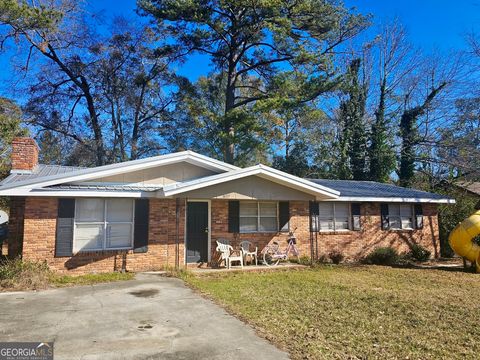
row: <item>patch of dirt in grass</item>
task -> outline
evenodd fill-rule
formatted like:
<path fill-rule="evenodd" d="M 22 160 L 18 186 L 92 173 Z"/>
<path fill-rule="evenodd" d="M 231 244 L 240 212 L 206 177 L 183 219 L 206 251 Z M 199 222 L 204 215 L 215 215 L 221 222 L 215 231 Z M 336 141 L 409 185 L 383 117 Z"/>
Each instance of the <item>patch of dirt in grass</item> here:
<path fill-rule="evenodd" d="M 184 278 L 187 282 L 225 306 L 229 311 L 256 327 L 260 334 L 288 351 L 294 359 L 383 359 L 387 358 L 420 359 L 475 359 L 480 351 L 480 330 L 477 319 L 480 314 L 480 304 L 476 301 L 480 296 L 480 276 L 475 274 L 429 270 L 400 269 L 377 266 L 322 266 L 312 269 L 288 272 L 216 274 L 211 276 L 191 276 Z"/>

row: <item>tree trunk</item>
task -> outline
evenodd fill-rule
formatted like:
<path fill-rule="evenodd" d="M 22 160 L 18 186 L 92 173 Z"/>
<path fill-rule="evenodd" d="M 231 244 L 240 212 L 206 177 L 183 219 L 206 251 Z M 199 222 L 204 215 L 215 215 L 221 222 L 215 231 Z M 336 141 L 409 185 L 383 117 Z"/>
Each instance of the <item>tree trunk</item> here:
<path fill-rule="evenodd" d="M 225 103 L 224 126 L 225 139 L 224 144 L 225 161 L 230 164 L 234 164 L 235 158 L 235 146 L 234 141 L 235 133 L 235 129 L 232 118 L 230 113 L 233 109 L 235 104 L 235 79 L 236 75 L 235 66 L 235 62 L 232 54 L 229 63 L 228 68 L 227 81 Z"/>
<path fill-rule="evenodd" d="M 94 139 L 96 154 L 95 153 L 96 158 L 96 162 L 97 166 L 101 166 L 105 164 L 105 152 L 104 147 L 102 130 L 99 122 L 95 107 L 94 101 L 89 91 L 84 91 L 85 96 L 87 103 L 87 107 L 89 114 L 91 125 L 94 135 Z"/>

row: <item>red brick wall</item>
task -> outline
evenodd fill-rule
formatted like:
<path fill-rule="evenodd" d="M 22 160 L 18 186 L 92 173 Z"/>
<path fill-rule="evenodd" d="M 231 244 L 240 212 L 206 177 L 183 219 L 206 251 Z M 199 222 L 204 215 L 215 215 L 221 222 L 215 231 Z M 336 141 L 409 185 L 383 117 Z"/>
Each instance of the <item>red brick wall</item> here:
<path fill-rule="evenodd" d="M 82 252 L 70 257 L 54 257 L 58 198 L 31 197 L 24 199 L 14 198 L 11 204 L 17 204 L 12 210 L 18 219 L 17 223 L 21 223 L 21 203 L 25 201 L 23 241 L 23 259 L 35 261 L 46 261 L 52 269 L 62 272 L 80 273 L 93 272 L 105 272 L 119 270 L 123 267 L 130 271 L 156 270 L 175 265 L 176 243 L 176 206 L 175 199 L 150 199 L 148 252 L 144 253 L 135 253 L 131 251 Z M 368 253 L 378 246 L 393 246 L 401 252 L 407 251 L 409 243 L 416 242 L 431 250 L 434 256 L 438 256 L 438 226 L 436 205 L 424 205 L 424 226 L 423 230 L 407 231 L 381 231 L 380 204 L 374 203 L 364 203 L 361 208 L 362 230 L 332 233 L 318 233 L 319 255 L 335 250 L 342 252 L 348 260 L 356 260 Z M 251 240 L 260 250 L 271 241 L 278 241 L 284 247 L 288 234 L 280 233 L 233 234 L 228 232 L 228 200 L 212 200 L 211 208 L 212 212 L 211 245 L 212 259 L 215 259 L 216 240 L 223 238 L 229 239 L 235 247 L 243 240 Z M 290 225 L 292 229 L 297 228 L 296 233 L 300 254 L 310 256 L 309 203 L 304 201 L 290 201 Z M 184 265 L 185 200 L 180 200 L 179 240 L 179 264 Z"/>
<path fill-rule="evenodd" d="M 388 246 L 396 248 L 400 253 L 409 251 L 409 244 L 417 243 L 430 250 L 434 257 L 439 257 L 439 238 L 437 205 L 431 204 L 423 204 L 423 220 L 424 224 L 423 229 L 413 230 L 381 230 L 380 203 L 364 203 L 361 207 L 361 231 L 351 231 L 331 233 L 318 233 L 318 239 L 319 255 L 327 255 L 332 251 L 338 251 L 345 255 L 347 260 L 359 260 L 377 247 L 383 247 Z"/>
<path fill-rule="evenodd" d="M 377 247 L 384 246 L 392 246 L 400 252 L 408 251 L 408 244 L 418 243 L 430 250 L 435 257 L 439 255 L 439 243 L 437 205 L 423 204 L 424 220 L 424 229 L 409 231 L 398 231 L 392 230 L 386 231 L 381 229 L 380 203 L 363 203 L 361 207 L 361 217 L 362 231 L 354 231 L 318 233 L 318 250 L 319 256 L 326 255 L 332 251 L 339 251 L 345 256 L 346 260 L 358 260 Z M 272 233 L 236 234 L 228 233 L 228 201 L 212 200 L 212 259 L 215 258 L 215 241 L 222 238 L 230 240 L 231 244 L 235 247 L 243 240 L 249 240 L 261 249 L 270 242 L 275 241 L 279 242 L 282 248 L 286 245 L 287 233 Z M 309 209 L 309 203 L 300 201 L 290 201 L 290 229 L 296 229 L 297 245 L 302 255 L 310 256 Z"/>
<path fill-rule="evenodd" d="M 11 157 L 12 169 L 19 170 L 31 170 L 38 165 L 38 157 L 39 149 L 34 139 L 27 137 L 19 137 L 12 140 L 12 150 Z"/>
<path fill-rule="evenodd" d="M 26 199 L 26 209 L 25 214 L 23 256 L 24 260 L 39 261 L 46 261 L 52 269 L 62 272 L 76 273 L 105 272 L 120 270 L 124 267 L 129 271 L 139 271 L 156 270 L 175 265 L 175 257 L 176 225 L 175 221 L 176 205 L 175 200 L 169 199 L 150 199 L 149 230 L 148 249 L 147 253 L 133 253 L 133 251 L 105 251 L 77 253 L 71 257 L 55 257 L 55 241 L 58 198 L 49 198 L 31 197 Z M 184 200 L 180 204 L 179 243 L 180 265 L 184 264 L 184 241 L 183 234 L 185 213 Z"/>

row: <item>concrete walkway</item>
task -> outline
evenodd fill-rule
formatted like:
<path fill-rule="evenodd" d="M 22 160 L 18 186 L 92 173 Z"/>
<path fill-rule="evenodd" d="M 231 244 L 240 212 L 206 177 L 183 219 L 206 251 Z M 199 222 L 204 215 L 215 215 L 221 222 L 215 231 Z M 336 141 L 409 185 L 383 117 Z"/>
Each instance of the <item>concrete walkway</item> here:
<path fill-rule="evenodd" d="M 0 293 L 0 341 L 54 341 L 55 359 L 246 359 L 250 358 L 267 359 L 288 359 L 288 355 L 256 335 L 253 329 L 227 313 L 221 308 L 190 290 L 179 279 L 162 277 L 155 274 L 138 274 L 135 280 L 106 284 L 32 292 Z"/>

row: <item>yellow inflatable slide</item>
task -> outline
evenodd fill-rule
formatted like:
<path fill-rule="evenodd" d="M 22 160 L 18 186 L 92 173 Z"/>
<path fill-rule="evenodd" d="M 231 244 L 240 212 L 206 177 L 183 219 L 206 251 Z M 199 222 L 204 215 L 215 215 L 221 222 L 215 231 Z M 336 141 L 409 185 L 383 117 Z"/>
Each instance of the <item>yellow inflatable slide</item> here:
<path fill-rule="evenodd" d="M 457 225 L 449 235 L 449 244 L 456 254 L 476 264 L 476 269 L 477 273 L 480 273 L 480 246 L 473 242 L 473 239 L 480 234 L 480 209 L 469 217 Z"/>

